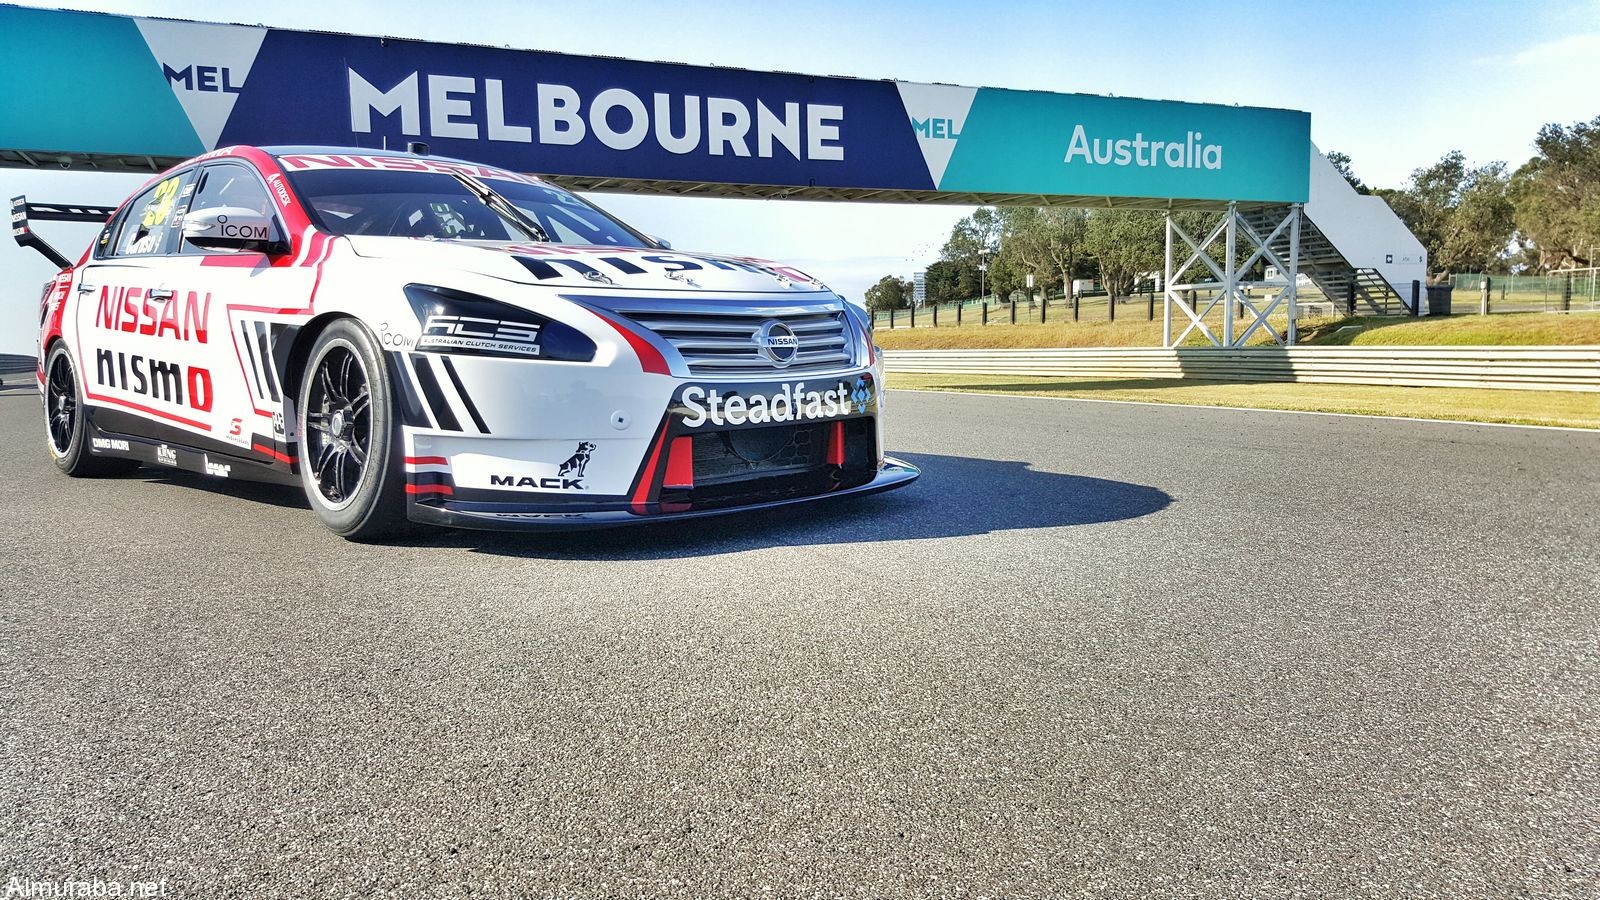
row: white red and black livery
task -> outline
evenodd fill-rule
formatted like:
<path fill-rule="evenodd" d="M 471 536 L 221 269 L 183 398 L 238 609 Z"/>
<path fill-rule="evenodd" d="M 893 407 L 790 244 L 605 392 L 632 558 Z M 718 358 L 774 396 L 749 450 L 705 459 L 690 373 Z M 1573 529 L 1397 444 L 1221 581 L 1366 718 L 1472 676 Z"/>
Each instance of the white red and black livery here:
<path fill-rule="evenodd" d="M 607 525 L 695 516 L 896 488 L 918 477 L 916 468 L 883 455 L 881 369 L 865 311 L 794 268 L 755 259 L 674 251 L 568 192 L 534 177 L 428 155 L 351 149 L 230 147 L 206 154 L 159 175 L 116 210 L 13 202 L 13 233 L 63 266 L 42 297 L 39 374 L 50 452 L 63 472 L 85 476 L 152 464 L 223 477 L 299 483 L 328 527 L 352 540 L 382 538 L 410 522 L 497 529 Z M 30 223 L 39 220 L 106 221 L 101 234 L 75 265 L 38 240 Z"/>

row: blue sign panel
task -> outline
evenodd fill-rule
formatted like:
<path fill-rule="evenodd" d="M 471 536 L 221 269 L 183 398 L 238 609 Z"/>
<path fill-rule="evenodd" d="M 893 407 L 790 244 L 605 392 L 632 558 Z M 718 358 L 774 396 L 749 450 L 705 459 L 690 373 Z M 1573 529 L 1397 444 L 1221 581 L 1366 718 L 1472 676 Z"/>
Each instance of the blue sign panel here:
<path fill-rule="evenodd" d="M 268 33 L 239 101 L 221 134 L 222 143 L 282 143 L 284 139 L 395 148 L 410 140 L 426 140 L 435 153 L 473 159 L 521 171 L 657 180 L 932 189 L 892 83 L 786 75 L 529 52 L 275 31 Z"/>

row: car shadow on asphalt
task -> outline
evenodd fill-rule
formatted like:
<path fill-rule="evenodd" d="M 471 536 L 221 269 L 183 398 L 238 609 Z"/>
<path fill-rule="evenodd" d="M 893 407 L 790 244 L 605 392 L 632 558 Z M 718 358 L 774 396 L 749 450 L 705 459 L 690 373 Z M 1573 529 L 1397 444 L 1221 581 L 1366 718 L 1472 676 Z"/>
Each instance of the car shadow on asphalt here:
<path fill-rule="evenodd" d="M 127 474 L 107 476 L 112 479 L 144 480 L 151 483 L 184 488 L 284 508 L 302 509 L 310 513 L 311 507 L 301 488 L 279 484 L 238 479 L 220 479 L 188 471 L 167 469 L 147 464 Z M 315 524 L 314 518 L 309 521 Z"/>
<path fill-rule="evenodd" d="M 614 528 L 576 531 L 502 532 L 423 528 L 416 535 L 390 542 L 394 546 L 456 548 L 494 555 L 534 558 L 588 560 L 642 560 L 709 556 L 779 545 L 866 543 L 978 535 L 999 532 L 1088 525 L 1136 518 L 1158 512 L 1172 503 L 1172 497 L 1158 488 L 1086 476 L 1038 471 L 1027 462 L 925 454 L 898 454 L 922 470 L 922 477 L 909 486 L 882 494 L 848 497 L 700 519 L 647 523 Z M 311 511 L 302 491 L 294 487 L 241 480 L 225 480 L 147 466 L 112 479 L 142 480 L 279 507 Z M 320 527 L 314 517 L 308 517 L 306 527 Z"/>
<path fill-rule="evenodd" d="M 969 536 L 1000 532 L 1088 525 L 1136 518 L 1158 512 L 1172 503 L 1172 497 L 1158 488 L 1118 481 L 1035 470 L 1027 462 L 922 454 L 899 455 L 923 470 L 922 478 L 906 487 L 883 494 L 844 498 L 698 520 L 644 524 L 615 529 L 568 532 L 526 532 L 432 531 L 403 543 L 409 546 L 457 547 L 488 554 L 536 558 L 594 560 L 619 559 L 640 560 L 707 556 L 779 545 L 862 543 Z"/>

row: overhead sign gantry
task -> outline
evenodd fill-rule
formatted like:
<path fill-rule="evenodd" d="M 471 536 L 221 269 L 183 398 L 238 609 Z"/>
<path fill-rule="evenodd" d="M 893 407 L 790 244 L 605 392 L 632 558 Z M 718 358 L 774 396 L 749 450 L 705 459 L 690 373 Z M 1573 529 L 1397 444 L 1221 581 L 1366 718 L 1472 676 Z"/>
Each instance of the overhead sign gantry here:
<path fill-rule="evenodd" d="M 327 144 L 395 150 L 422 140 L 435 152 L 543 175 L 575 189 L 711 196 L 1164 208 L 1305 202 L 1308 190 L 1309 114 L 1288 110 L 766 72 L 376 37 L 0 6 L 0 43 L 12 59 L 29 59 L 28 88 L 0 93 L 0 164 L 148 171 L 220 146 L 235 144 Z"/>
<path fill-rule="evenodd" d="M 324 144 L 396 151 L 424 141 L 433 152 L 539 175 L 575 190 L 697 196 L 1218 211 L 1215 227 L 1190 235 L 1168 218 L 1165 333 L 1170 346 L 1196 330 L 1216 345 L 1235 346 L 1260 331 L 1292 344 L 1303 223 L 1321 256 L 1307 259 L 1309 275 L 1327 296 L 1402 292 L 1427 270 L 1421 245 L 1377 198 L 1357 198 L 1310 144 L 1310 114 L 1290 110 L 756 71 L 389 38 L 19 7 L 0 4 L 0 47 L 10 59 L 28 59 L 28 83 L 0 93 L 0 166 L 155 172 L 205 151 L 233 144 Z M 1246 281 L 1263 261 L 1287 276 L 1272 283 Z M 1289 327 L 1281 335 L 1267 319 L 1286 307 Z M 1204 320 L 1213 309 L 1222 309 L 1223 327 L 1215 333 Z M 1247 311 L 1250 319 L 1235 329 L 1235 311 Z M 1195 290 L 1212 297 L 1201 309 Z"/>

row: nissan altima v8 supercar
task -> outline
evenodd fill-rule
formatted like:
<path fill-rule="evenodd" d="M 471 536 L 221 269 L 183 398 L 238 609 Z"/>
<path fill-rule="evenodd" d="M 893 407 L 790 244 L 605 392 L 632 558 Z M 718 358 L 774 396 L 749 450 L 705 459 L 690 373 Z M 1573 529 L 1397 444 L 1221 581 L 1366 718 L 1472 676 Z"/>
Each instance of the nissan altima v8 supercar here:
<path fill-rule="evenodd" d="M 795 268 L 751 258 L 676 252 L 543 179 L 460 161 L 357 149 L 231 147 L 184 162 L 156 178 L 117 210 L 13 202 L 14 235 L 63 266 L 41 299 L 39 375 L 49 451 L 62 472 L 79 477 L 160 465 L 212 476 L 298 483 L 327 527 L 350 539 L 376 540 L 412 522 L 491 529 L 591 526 L 675 519 L 891 489 L 916 479 L 916 468 L 883 455 L 881 367 L 866 312 Z M 33 220 L 105 221 L 90 249 L 73 265 L 36 236 Z"/>

